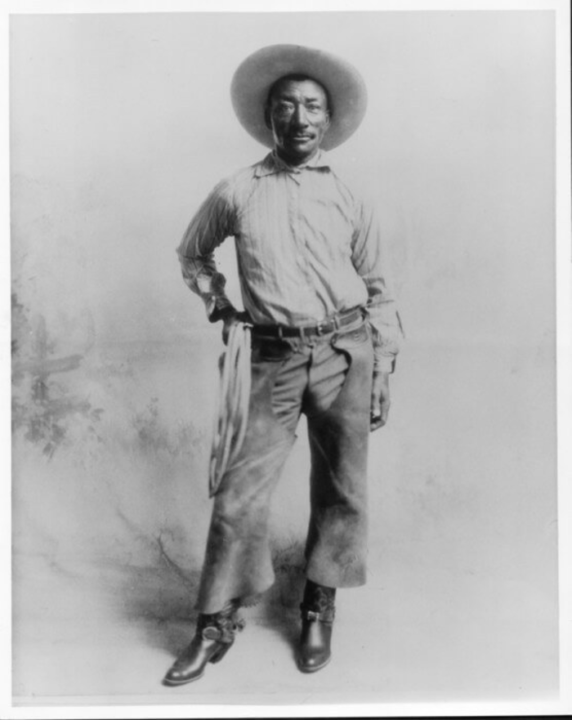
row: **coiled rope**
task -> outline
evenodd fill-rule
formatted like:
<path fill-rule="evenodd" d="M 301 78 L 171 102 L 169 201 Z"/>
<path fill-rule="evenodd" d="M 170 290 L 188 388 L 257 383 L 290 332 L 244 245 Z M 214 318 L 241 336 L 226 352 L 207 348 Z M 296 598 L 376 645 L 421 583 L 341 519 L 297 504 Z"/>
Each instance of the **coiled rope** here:
<path fill-rule="evenodd" d="M 244 440 L 247 426 L 251 381 L 250 359 L 251 343 L 250 326 L 237 321 L 231 326 L 225 351 L 220 360 L 220 378 L 218 402 L 218 413 L 216 417 L 209 469 L 209 497 L 215 496 L 225 471 L 236 458 Z"/>

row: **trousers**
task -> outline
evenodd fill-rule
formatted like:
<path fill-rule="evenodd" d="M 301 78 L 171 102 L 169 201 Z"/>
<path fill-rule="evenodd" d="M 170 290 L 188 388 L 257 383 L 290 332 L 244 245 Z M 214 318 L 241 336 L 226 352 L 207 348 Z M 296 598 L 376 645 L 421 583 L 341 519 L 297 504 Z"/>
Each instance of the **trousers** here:
<path fill-rule="evenodd" d="M 282 469 L 296 437 L 295 432 L 301 413 L 306 414 L 311 455 L 310 492 L 310 518 L 305 547 L 306 578 L 329 587 L 353 587 L 365 584 L 367 543 L 367 455 L 373 363 L 373 348 L 368 324 L 360 319 L 352 325 L 323 336 L 287 339 L 253 337 L 251 362 L 252 378 L 246 434 L 238 457 L 226 471 L 215 495 L 196 609 L 202 613 L 217 613 L 231 602 L 244 606 L 254 603 L 274 582 L 270 543 L 270 519 L 271 499 Z"/>

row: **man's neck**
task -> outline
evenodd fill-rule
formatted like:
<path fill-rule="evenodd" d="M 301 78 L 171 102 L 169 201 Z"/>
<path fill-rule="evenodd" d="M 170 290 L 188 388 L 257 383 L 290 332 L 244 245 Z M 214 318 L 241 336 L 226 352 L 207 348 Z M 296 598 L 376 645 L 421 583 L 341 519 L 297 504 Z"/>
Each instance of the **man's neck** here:
<path fill-rule="evenodd" d="M 275 155 L 283 162 L 289 166 L 299 168 L 303 167 L 309 164 L 318 157 L 320 152 L 319 148 L 314 151 L 309 157 L 297 158 L 283 155 L 279 148 L 275 147 L 274 150 Z"/>

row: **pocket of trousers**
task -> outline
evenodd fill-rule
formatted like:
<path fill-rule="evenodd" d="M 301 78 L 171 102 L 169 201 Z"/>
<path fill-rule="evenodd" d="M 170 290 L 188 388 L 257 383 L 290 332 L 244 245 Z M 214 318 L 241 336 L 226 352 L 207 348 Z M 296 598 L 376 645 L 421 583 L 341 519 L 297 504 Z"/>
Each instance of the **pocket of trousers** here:
<path fill-rule="evenodd" d="M 331 341 L 331 345 L 335 348 L 342 351 L 349 351 L 369 342 L 371 343 L 371 333 L 368 323 L 363 322 L 359 327 L 351 329 L 346 332 L 341 332 L 334 335 Z"/>

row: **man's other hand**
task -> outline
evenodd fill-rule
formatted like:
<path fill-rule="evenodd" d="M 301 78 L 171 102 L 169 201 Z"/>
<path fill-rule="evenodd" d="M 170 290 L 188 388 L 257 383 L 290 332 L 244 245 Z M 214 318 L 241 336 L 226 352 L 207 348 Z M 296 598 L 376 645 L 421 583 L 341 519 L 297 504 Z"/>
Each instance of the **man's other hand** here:
<path fill-rule="evenodd" d="M 371 399 L 370 428 L 372 432 L 385 425 L 387 420 L 390 404 L 389 377 L 390 373 L 386 372 L 374 372 Z"/>

